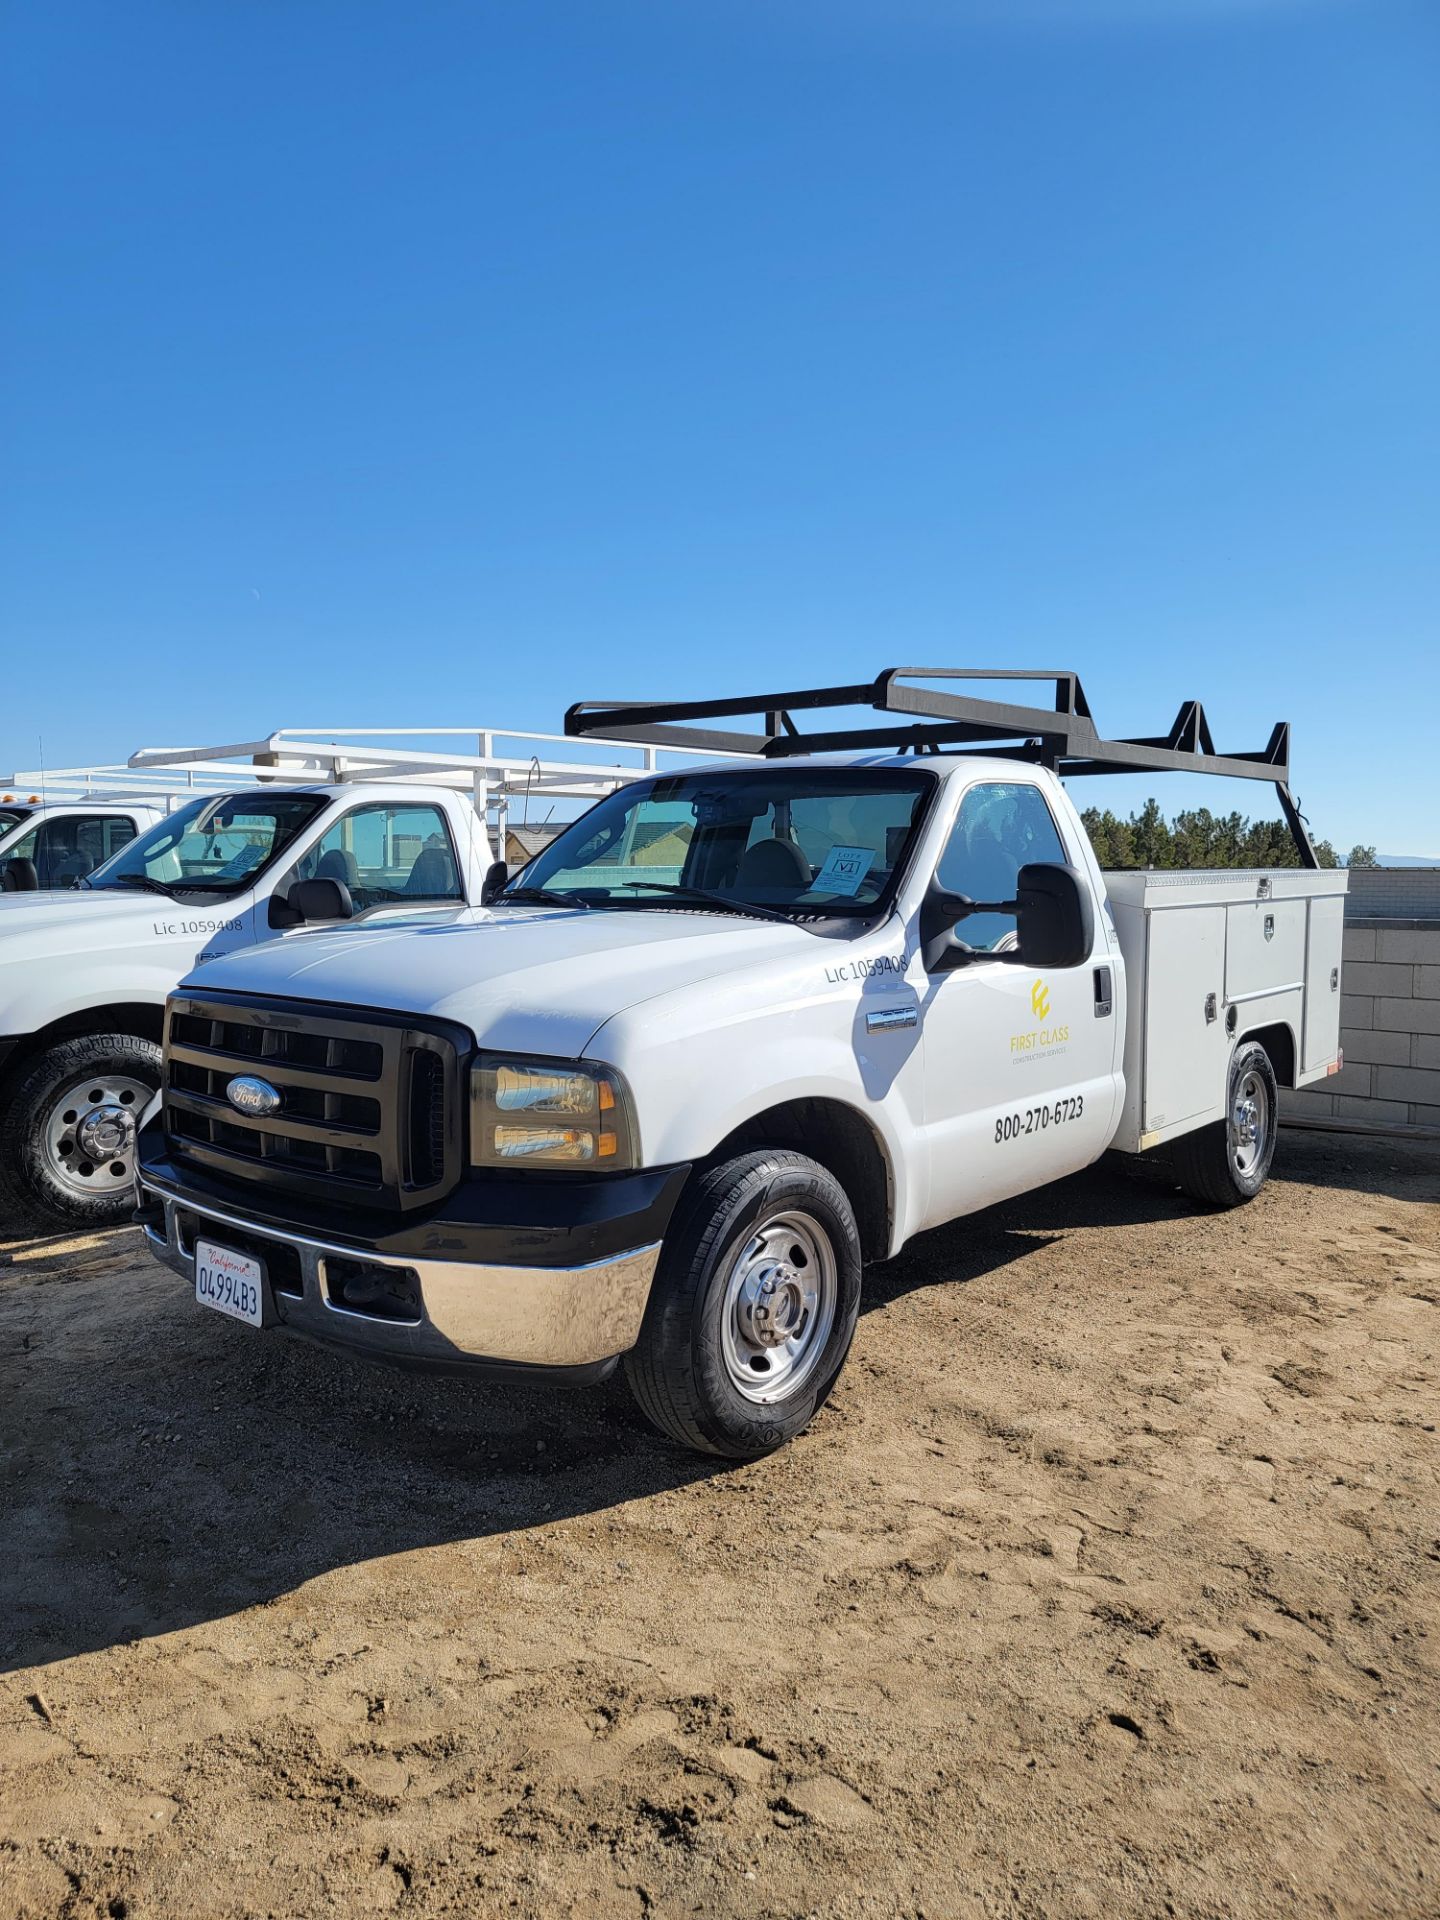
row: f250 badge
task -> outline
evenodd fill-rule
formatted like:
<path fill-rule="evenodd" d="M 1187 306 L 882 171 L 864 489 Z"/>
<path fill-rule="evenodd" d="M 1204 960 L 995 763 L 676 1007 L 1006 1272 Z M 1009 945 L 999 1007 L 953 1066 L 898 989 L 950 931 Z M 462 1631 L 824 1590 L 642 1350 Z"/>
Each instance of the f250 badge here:
<path fill-rule="evenodd" d="M 1030 1008 L 1037 1024 L 1010 1036 L 1011 1062 L 1017 1064 L 1026 1059 L 1063 1050 L 1070 1037 L 1069 1025 L 1062 1023 L 1047 1024 L 1051 1011 L 1051 1001 L 1049 991 L 1044 981 L 1037 977 L 1030 988 Z"/>

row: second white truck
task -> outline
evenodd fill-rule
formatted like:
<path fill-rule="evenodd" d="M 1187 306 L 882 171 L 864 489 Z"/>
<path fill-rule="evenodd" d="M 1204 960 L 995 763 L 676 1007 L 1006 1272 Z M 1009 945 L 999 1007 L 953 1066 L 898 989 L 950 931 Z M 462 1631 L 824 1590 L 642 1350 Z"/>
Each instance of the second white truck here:
<path fill-rule="evenodd" d="M 164 1002 L 176 983 L 198 963 L 263 944 L 288 942 L 319 925 L 344 926 L 347 937 L 411 922 L 455 921 L 484 908 L 487 881 L 500 860 L 505 809 L 513 792 L 553 802 L 605 794 L 643 770 L 640 765 L 553 757 L 554 736 L 444 728 L 425 749 L 401 748 L 361 729 L 318 741 L 283 731 L 243 745 L 141 751 L 131 761 L 150 781 L 199 782 L 206 791 L 187 801 L 183 787 L 119 814 L 111 857 L 73 873 L 29 859 L 0 894 L 0 1221 L 37 1230 L 94 1227 L 125 1218 L 133 1207 L 135 1120 L 158 1085 Z M 112 818 L 92 797 L 85 820 Z M 35 833 L 53 816 L 37 805 Z"/>
<path fill-rule="evenodd" d="M 688 1446 L 738 1458 L 763 1454 L 803 1428 L 836 1381 L 857 1321 L 864 1263 L 895 1255 L 915 1234 L 1087 1167 L 1109 1148 L 1168 1150 L 1179 1184 L 1212 1206 L 1243 1204 L 1264 1186 L 1276 1144 L 1279 1093 L 1337 1070 L 1343 872 L 1321 872 L 1288 790 L 1288 735 L 1279 727 L 1260 754 L 1217 756 L 1193 702 L 1159 739 L 1100 739 L 1075 675 L 1056 675 L 1053 710 L 953 692 L 958 673 L 895 669 L 866 684 L 670 706 L 604 704 L 571 709 L 572 731 L 750 757 L 639 780 L 602 800 L 543 851 L 479 921 L 258 946 L 211 959 L 168 1002 L 162 1103 L 140 1137 L 140 1222 L 194 1299 L 255 1329 L 282 1330 L 404 1364 L 598 1378 L 618 1365 L 655 1426 Z M 1145 769 L 1215 772 L 1274 781 L 1296 837 L 1298 866 L 1264 872 L 1103 875 L 1060 776 Z M 862 727 L 804 733 L 794 715 L 852 701 L 879 713 Z M 692 723 L 754 712 L 762 729 L 720 733 Z"/>

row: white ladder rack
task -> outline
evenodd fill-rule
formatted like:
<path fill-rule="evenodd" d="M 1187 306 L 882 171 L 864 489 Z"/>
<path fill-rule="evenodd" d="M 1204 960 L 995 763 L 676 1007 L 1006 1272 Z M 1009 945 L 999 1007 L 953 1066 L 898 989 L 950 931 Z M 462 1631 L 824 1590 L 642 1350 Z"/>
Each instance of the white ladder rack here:
<path fill-rule="evenodd" d="M 0 804 L 49 805 L 84 803 L 160 802 L 172 807 L 194 796 L 260 784 L 261 774 L 254 768 L 207 769 L 204 765 L 168 766 L 158 762 L 139 781 L 134 764 L 100 764 L 95 766 L 29 769 L 0 774 Z"/>
<path fill-rule="evenodd" d="M 281 728 L 261 739 L 202 747 L 140 749 L 129 758 L 130 770 L 188 772 L 223 790 L 225 783 L 341 783 L 386 780 L 445 786 L 470 792 L 483 819 L 493 810 L 502 833 L 514 799 L 565 798 L 592 801 L 639 777 L 716 758 L 743 759 L 742 755 L 697 754 L 690 750 L 599 739 L 587 740 L 578 750 L 593 747 L 615 758 L 579 759 L 576 742 L 560 734 L 495 728 Z M 395 744 L 420 740 L 446 743 L 441 747 Z M 556 745 L 568 749 L 564 759 L 552 756 Z"/>

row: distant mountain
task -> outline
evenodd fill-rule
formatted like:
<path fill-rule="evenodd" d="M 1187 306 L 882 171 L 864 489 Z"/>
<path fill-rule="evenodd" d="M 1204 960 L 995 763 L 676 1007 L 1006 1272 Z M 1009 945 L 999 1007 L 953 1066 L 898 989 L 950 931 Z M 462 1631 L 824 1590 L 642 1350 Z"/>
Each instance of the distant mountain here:
<path fill-rule="evenodd" d="M 1380 867 L 1399 868 L 1426 867 L 1440 867 L 1440 856 L 1409 856 L 1377 854 L 1377 860 Z"/>

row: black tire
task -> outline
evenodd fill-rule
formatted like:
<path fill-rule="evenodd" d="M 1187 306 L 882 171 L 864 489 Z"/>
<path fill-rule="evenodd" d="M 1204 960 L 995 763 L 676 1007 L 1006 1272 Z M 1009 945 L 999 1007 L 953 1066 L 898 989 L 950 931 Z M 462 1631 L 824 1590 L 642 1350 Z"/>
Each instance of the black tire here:
<path fill-rule="evenodd" d="M 828 1171 L 802 1154 L 775 1149 L 749 1152 L 697 1175 L 682 1201 L 666 1240 L 637 1345 L 625 1359 L 626 1380 L 640 1409 L 662 1433 L 698 1451 L 739 1459 L 760 1458 L 802 1431 L 831 1392 L 852 1341 L 859 1308 L 862 1258 L 858 1231 L 846 1193 Z M 822 1244 L 813 1242 L 824 1277 L 815 1282 L 829 1303 L 829 1324 L 817 1309 L 804 1369 L 791 1389 L 777 1391 L 763 1403 L 736 1387 L 733 1326 L 727 1355 L 728 1294 L 738 1265 L 767 1229 L 783 1238 L 790 1218 L 800 1218 L 827 1240 L 833 1275 Z M 763 1376 L 757 1376 L 749 1391 L 766 1392 Z"/>
<path fill-rule="evenodd" d="M 1273 1067 L 1262 1045 L 1243 1041 L 1233 1053 L 1227 1082 L 1226 1119 L 1180 1137 L 1172 1147 L 1172 1168 L 1184 1193 L 1215 1208 L 1228 1209 L 1247 1203 L 1263 1188 L 1268 1177 L 1276 1144 L 1278 1117 L 1278 1089 Z M 1263 1136 L 1252 1159 L 1240 1151 L 1241 1138 L 1233 1119 L 1242 1102 L 1241 1092 L 1252 1080 L 1264 1092 Z"/>
<path fill-rule="evenodd" d="M 62 1177 L 46 1144 L 52 1116 L 72 1110 L 83 1121 L 91 1093 L 108 1090 L 103 1084 L 123 1085 L 124 1094 L 113 1103 L 136 1116 L 162 1080 L 160 1046 L 132 1034 L 84 1035 L 58 1043 L 24 1062 L 0 1092 L 0 1216 L 33 1232 L 96 1228 L 127 1220 L 134 1207 L 133 1152 L 125 1151 L 88 1160 L 76 1154 L 73 1179 Z M 75 1108 L 60 1109 L 60 1102 L 73 1092 Z"/>

